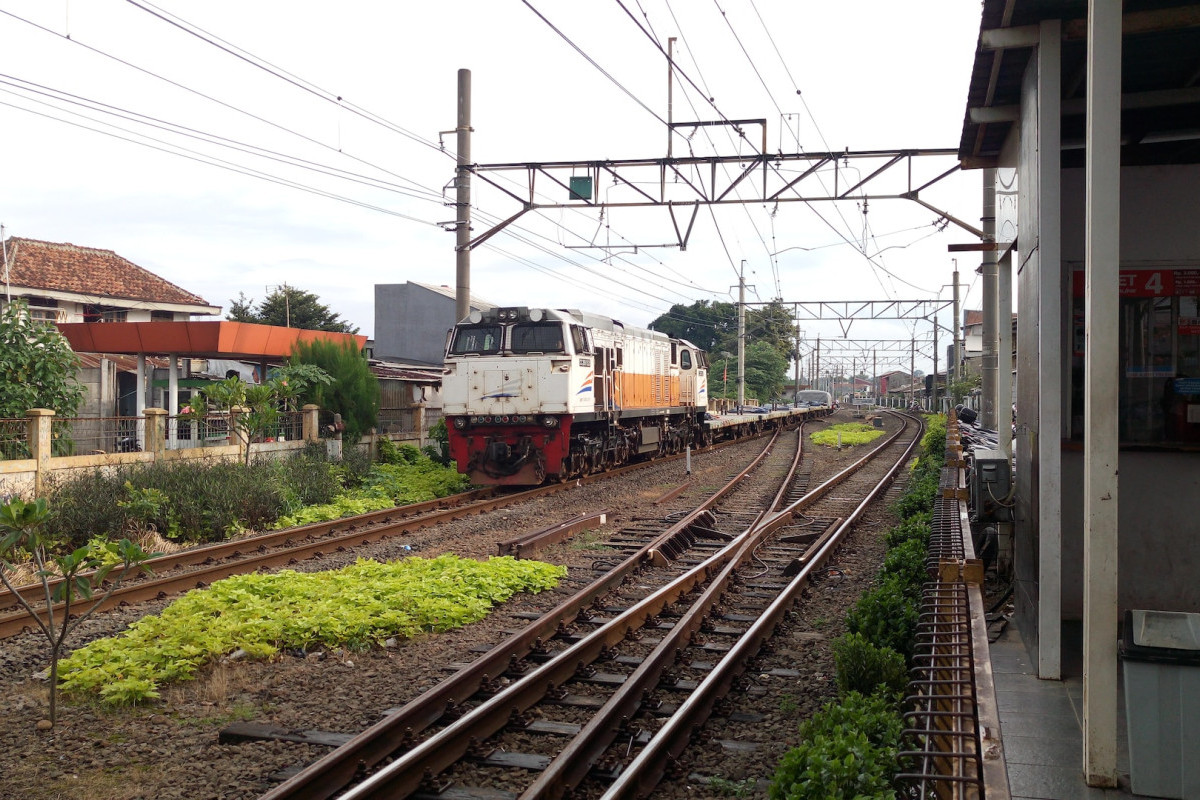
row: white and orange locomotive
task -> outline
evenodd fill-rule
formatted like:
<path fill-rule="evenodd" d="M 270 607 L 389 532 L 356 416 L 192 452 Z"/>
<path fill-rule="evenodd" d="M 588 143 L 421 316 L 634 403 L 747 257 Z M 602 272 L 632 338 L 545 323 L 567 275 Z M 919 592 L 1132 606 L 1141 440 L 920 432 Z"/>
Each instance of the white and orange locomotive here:
<path fill-rule="evenodd" d="M 535 485 L 549 478 L 564 480 L 627 463 L 640 455 L 652 456 L 680 452 L 688 443 L 705 444 L 704 419 L 708 404 L 706 355 L 691 343 L 655 331 L 629 327 L 616 320 L 578 311 L 517 307 L 474 311 L 452 330 L 446 352 L 442 387 L 451 456 L 476 485 Z"/>

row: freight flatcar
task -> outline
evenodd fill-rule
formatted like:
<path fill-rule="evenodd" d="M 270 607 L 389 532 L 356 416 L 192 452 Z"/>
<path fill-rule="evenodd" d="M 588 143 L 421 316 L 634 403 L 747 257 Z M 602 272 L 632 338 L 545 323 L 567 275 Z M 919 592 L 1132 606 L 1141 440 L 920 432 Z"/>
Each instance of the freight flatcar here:
<path fill-rule="evenodd" d="M 474 311 L 451 331 L 445 356 L 442 392 L 451 456 L 476 485 L 536 485 L 548 479 L 563 480 L 629 463 L 633 459 L 679 453 L 689 444 L 697 445 L 781 423 L 794 414 L 813 415 L 829 411 L 815 407 L 755 415 L 708 415 L 707 356 L 691 342 L 576 310 L 513 307 Z"/>

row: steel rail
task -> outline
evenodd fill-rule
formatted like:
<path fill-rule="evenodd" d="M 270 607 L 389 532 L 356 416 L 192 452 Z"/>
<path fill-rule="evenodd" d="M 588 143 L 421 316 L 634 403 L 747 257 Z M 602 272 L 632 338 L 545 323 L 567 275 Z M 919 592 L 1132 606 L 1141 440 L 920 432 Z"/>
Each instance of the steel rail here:
<path fill-rule="evenodd" d="M 536 649 L 558 630 L 570 624 L 600 597 L 618 587 L 628 576 L 666 552 L 677 553 L 691 526 L 750 473 L 768 454 L 778 435 L 776 430 L 776 435 L 750 464 L 704 502 L 597 580 L 580 590 L 517 634 L 507 639 L 452 675 L 357 735 L 347 743 L 314 762 L 264 795 L 260 800 L 295 800 L 299 798 L 323 800 L 344 789 L 355 777 L 412 744 L 412 736 L 430 726 L 443 715 L 448 705 L 464 700 Z"/>
<path fill-rule="evenodd" d="M 203 545 L 159 556 L 144 562 L 150 569 L 179 569 L 203 564 L 222 559 L 239 556 L 248 549 L 278 546 L 296 538 L 313 538 L 343 529 L 351 530 L 360 526 L 390 520 L 398 515 L 409 516 L 471 502 L 492 496 L 497 493 L 494 487 L 488 487 L 433 500 L 386 509 L 355 516 L 263 533 L 236 540 Z M 16 604 L 16 599 L 7 588 L 0 588 L 0 609 Z M 29 590 L 41 591 L 41 584 L 27 584 L 16 588 L 23 593 Z M 61 582 L 60 576 L 50 579 L 51 591 Z M 92 572 L 81 573 L 81 577 L 89 577 Z"/>
<path fill-rule="evenodd" d="M 579 669 L 591 663 L 669 605 L 701 585 L 713 581 L 716 574 L 757 543 L 752 528 L 734 538 L 731 543 L 583 637 L 552 660 L 542 664 L 448 726 L 378 770 L 340 797 L 345 800 L 407 796 L 417 790 L 425 778 L 440 773 L 468 752 L 473 743 L 490 736 L 569 680 Z M 584 757 L 559 758 L 560 767 L 554 768 L 550 797 L 564 790 L 568 781 L 577 779 L 585 762 L 589 767 L 605 738 L 611 738 L 615 721 L 628 706 L 629 698 L 639 699 L 646 682 L 627 679 L 604 707 L 605 718 L 591 722 L 569 746 Z M 805 496 L 808 502 L 791 504 L 797 509 L 815 502 L 843 481 L 848 473 L 860 468 L 870 457 L 870 453 Z M 776 514 L 759 524 L 774 527 L 790 521 L 791 515 Z M 647 679 L 656 668 L 648 657 L 639 669 Z M 898 433 L 876 448 L 876 453 L 897 437 Z M 670 644 L 655 649 L 660 656 L 669 648 Z M 704 597 L 720 596 L 720 587 Z"/>
<path fill-rule="evenodd" d="M 237 540 L 203 545 L 156 557 L 144 562 L 150 569 L 173 570 L 211 563 L 216 560 L 240 557 L 248 548 L 260 551 L 268 547 L 287 546 L 297 538 L 322 537 L 340 530 L 353 531 L 360 527 L 483 501 L 500 496 L 489 504 L 472 506 L 472 512 L 483 513 L 496 508 L 613 477 L 659 464 L 686 458 L 685 453 L 657 457 L 558 483 L 553 483 L 522 491 L 501 494 L 497 487 L 484 487 L 445 497 L 346 517 L 263 533 Z M 27 616 L 23 610 L 18 614 L 0 614 L 0 639 L 19 633 L 23 628 L 13 629 L 11 620 Z M 765 434 L 761 431 L 751 436 L 724 440 L 693 450 L 695 454 L 711 452 Z M 18 601 L 7 588 L 0 586 L 0 609 L 18 606 Z M 21 592 L 34 591 L 40 596 L 43 591 L 41 584 L 27 584 L 16 588 Z M 54 577 L 49 580 L 51 592 L 61 582 L 61 578 Z M 79 574 L 85 579 L 93 573 L 89 571 Z"/>
<path fill-rule="evenodd" d="M 122 584 L 96 609 L 101 611 L 132 603 L 142 602 L 203 586 L 221 578 L 269 567 L 287 566 L 303 559 L 367 544 L 422 528 L 490 511 L 549 494 L 566 491 L 575 486 L 606 479 L 655 464 L 685 457 L 679 454 L 621 467 L 558 484 L 550 484 L 515 493 L 500 494 L 493 488 L 485 488 L 424 502 L 272 532 L 236 541 L 203 546 L 162 556 L 146 562 L 151 568 L 179 569 L 203 565 L 202 569 L 172 576 L 142 578 Z M 24 607 L 0 613 L 0 640 L 33 630 L 33 621 Z M 53 607 L 56 622 L 61 622 L 66 604 L 57 602 Z M 5 589 L 0 595 L 0 608 L 6 596 L 12 606 L 18 601 Z M 706 451 L 743 441 L 739 439 L 712 445 Z M 40 584 L 31 584 L 17 589 L 42 592 Z M 674 537 L 666 537 L 660 547 L 673 548 Z M 216 560 L 240 557 L 239 561 L 213 564 Z M 270 546 L 287 548 L 275 553 L 265 552 Z M 307 543 L 295 546 L 294 539 L 307 538 Z M 45 604 L 35 604 L 36 609 L 44 614 Z M 247 550 L 256 550 L 257 554 L 247 556 Z"/>
<path fill-rule="evenodd" d="M 773 634 L 816 570 L 824 565 L 869 506 L 892 482 L 896 473 L 908 459 L 920 440 L 920 424 L 918 432 L 886 474 L 847 517 L 836 526 L 836 531 L 817 546 L 817 550 L 805 559 L 801 569 L 751 626 L 719 661 L 691 695 L 679 707 L 603 794 L 602 800 L 648 796 L 668 768 L 685 750 L 693 733 L 703 725 L 720 699 L 727 695 L 747 663 Z M 778 514 L 764 525 L 764 529 L 787 523 L 790 519 Z M 902 430 L 868 455 L 876 457 L 902 434 Z M 860 459 L 852 468 L 866 462 Z"/>

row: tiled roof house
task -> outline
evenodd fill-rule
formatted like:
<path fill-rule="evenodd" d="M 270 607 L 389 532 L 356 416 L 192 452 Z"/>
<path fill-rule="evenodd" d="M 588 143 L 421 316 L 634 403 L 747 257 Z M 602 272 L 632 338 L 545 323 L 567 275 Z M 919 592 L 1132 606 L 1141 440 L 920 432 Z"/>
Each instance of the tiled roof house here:
<path fill-rule="evenodd" d="M 25 299 L 33 317 L 54 323 L 187 321 L 195 315 L 218 315 L 222 309 L 108 250 L 13 237 L 3 241 L 0 256 L 0 304 L 8 296 Z M 136 380 L 134 357 L 98 353 L 82 355 L 78 378 L 86 389 L 86 399 L 79 415 L 103 417 L 136 415 L 134 399 Z M 161 366 L 158 359 L 150 359 L 151 367 Z"/>
<path fill-rule="evenodd" d="M 195 315 L 217 315 L 221 309 L 208 303 L 205 299 L 173 284 L 109 250 L 12 237 L 3 242 L 2 266 L 7 294 L 27 300 L 35 317 L 56 322 L 133 322 L 186 320 Z"/>

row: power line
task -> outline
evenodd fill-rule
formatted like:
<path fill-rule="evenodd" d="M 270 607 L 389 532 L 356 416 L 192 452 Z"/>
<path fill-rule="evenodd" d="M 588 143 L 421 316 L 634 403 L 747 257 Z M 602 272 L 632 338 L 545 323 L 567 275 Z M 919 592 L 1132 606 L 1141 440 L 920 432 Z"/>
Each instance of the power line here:
<path fill-rule="evenodd" d="M 1 105 L 113 138 L 244 175 L 291 188 L 426 225 L 437 226 L 436 222 L 425 220 L 382 207 L 356 200 L 275 176 L 205 154 L 200 153 L 141 134 L 125 131 L 165 146 L 160 146 L 89 126 L 24 107 L 1 101 Z M 107 123 L 100 123 L 120 130 L 125 130 Z"/>
<path fill-rule="evenodd" d="M 66 36 L 0 8 L 0 13 L 51 35 L 70 42 L 75 45 L 141 73 L 252 119 L 317 146 L 337 153 L 407 182 L 406 178 L 356 156 L 282 125 L 197 90 L 97 48 Z M 413 183 L 421 188 L 419 184 Z"/>
<path fill-rule="evenodd" d="M 187 21 L 148 2 L 144 5 L 136 0 L 125 0 L 132 6 L 163 21 L 196 38 L 306 92 L 397 133 L 438 152 L 444 152 L 437 144 L 354 104 L 344 101 L 342 95 L 326 90 L 275 65 Z"/>
<path fill-rule="evenodd" d="M 156 129 L 303 169 L 431 202 L 441 202 L 441 192 L 422 187 L 422 194 L 404 186 L 300 158 L 139 113 L 131 110 L 96 101 L 9 75 L 0 74 L 0 84 L 11 86 L 27 92 L 85 108 Z M 65 113 L 79 114 L 66 108 L 50 106 Z M 15 96 L 24 97 L 28 95 L 8 91 Z M 82 118 L 100 122 L 93 118 L 80 114 Z"/>
<path fill-rule="evenodd" d="M 527 0 L 521 0 L 529 9 L 603 75 L 607 78 L 624 93 L 666 127 L 667 121 L 654 111 L 622 84 L 562 31 L 552 23 Z"/>

